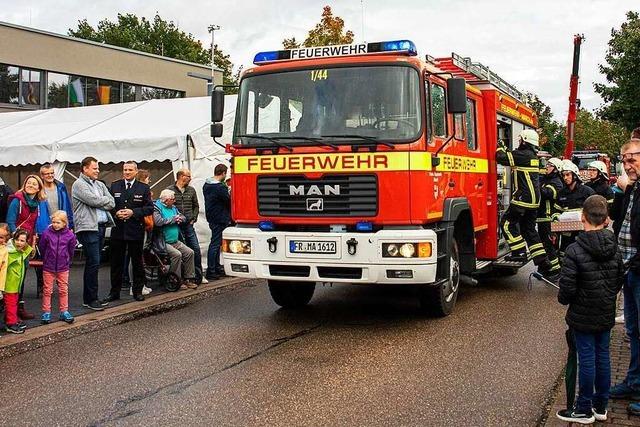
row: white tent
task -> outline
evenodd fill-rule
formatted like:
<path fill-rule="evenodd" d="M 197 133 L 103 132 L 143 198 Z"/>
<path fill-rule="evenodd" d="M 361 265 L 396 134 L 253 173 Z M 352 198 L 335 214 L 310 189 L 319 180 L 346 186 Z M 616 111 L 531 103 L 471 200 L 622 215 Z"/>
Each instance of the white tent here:
<path fill-rule="evenodd" d="M 203 252 L 203 258 L 206 263 L 206 246 L 209 242 L 210 234 L 204 215 L 204 203 L 202 195 L 202 187 L 206 178 L 211 176 L 214 166 L 219 163 L 228 163 L 228 157 L 221 146 L 216 144 L 210 136 L 210 97 L 205 97 L 155 100 L 108 105 L 9 113 L 0 113 L 0 167 L 42 164 L 48 162 L 56 164 L 57 177 L 61 178 L 67 164 L 77 164 L 86 156 L 94 156 L 102 163 L 120 163 L 127 160 L 152 162 L 156 161 L 167 162 L 169 174 L 185 167 L 192 170 L 193 179 L 192 184 L 198 193 L 201 207 L 199 220 L 196 225 Z M 230 143 L 237 96 L 226 96 L 225 101 L 225 135 L 218 140 L 222 143 Z M 159 194 L 160 188 L 154 191 Z"/>
<path fill-rule="evenodd" d="M 127 159 L 137 161 L 190 160 L 187 145 L 189 139 L 193 140 L 200 155 L 219 155 L 223 150 L 208 136 L 210 119 L 210 97 L 153 100 L 109 105 L 0 114 L 0 166 L 9 166 L 58 162 L 78 163 L 85 156 L 92 155 L 104 163 L 117 163 Z M 236 96 L 228 96 L 226 100 L 226 121 L 230 123 L 225 130 L 231 133 Z"/>

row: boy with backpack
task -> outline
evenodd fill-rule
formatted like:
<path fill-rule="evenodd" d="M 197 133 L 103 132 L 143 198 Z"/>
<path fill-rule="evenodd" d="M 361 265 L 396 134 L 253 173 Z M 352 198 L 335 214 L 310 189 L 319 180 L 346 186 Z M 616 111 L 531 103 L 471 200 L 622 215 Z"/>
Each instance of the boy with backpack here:
<path fill-rule="evenodd" d="M 609 350 L 610 332 L 615 323 L 616 297 L 622 287 L 624 275 L 624 267 L 614 234 L 607 229 L 608 205 L 604 197 L 592 194 L 583 204 L 582 219 L 584 230 L 566 250 L 559 282 L 558 300 L 562 305 L 569 305 L 565 319 L 574 336 L 578 359 L 578 397 L 574 406 L 557 412 L 557 417 L 564 421 L 585 424 L 606 420 L 610 383 L 610 357 Z"/>

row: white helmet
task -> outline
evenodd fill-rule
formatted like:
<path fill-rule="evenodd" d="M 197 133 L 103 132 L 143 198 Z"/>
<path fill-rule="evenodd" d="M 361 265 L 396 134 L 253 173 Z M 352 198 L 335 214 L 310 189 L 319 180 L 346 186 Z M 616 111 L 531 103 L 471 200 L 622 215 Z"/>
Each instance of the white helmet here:
<path fill-rule="evenodd" d="M 539 147 L 539 136 L 537 132 L 535 130 L 531 129 L 526 129 L 521 132 L 519 136 L 523 141 L 532 145 L 536 147 Z"/>
<path fill-rule="evenodd" d="M 609 174 L 605 163 L 601 161 L 593 161 L 588 164 L 588 169 L 595 169 L 599 171 L 604 177 L 608 179 L 609 178 Z"/>
<path fill-rule="evenodd" d="M 572 172 L 577 176 L 579 177 L 579 170 L 577 166 L 570 160 L 569 159 L 565 159 L 563 160 L 562 161 L 562 166 L 561 171 L 563 172 L 568 171 Z"/>
<path fill-rule="evenodd" d="M 555 167 L 558 172 L 562 171 L 562 165 L 563 163 L 561 159 L 554 157 L 547 159 L 547 163 L 550 164 Z"/>

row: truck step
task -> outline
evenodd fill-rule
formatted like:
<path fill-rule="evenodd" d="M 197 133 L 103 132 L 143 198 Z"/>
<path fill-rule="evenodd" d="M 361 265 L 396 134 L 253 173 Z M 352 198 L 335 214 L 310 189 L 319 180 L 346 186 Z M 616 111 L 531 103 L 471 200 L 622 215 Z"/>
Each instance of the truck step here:
<path fill-rule="evenodd" d="M 491 265 L 492 261 L 482 260 L 477 260 L 476 263 L 476 271 L 481 270 L 486 267 L 490 265 Z"/>
<path fill-rule="evenodd" d="M 529 261 L 523 262 L 508 261 L 503 258 L 493 262 L 493 266 L 496 267 L 520 268 L 529 263 Z"/>

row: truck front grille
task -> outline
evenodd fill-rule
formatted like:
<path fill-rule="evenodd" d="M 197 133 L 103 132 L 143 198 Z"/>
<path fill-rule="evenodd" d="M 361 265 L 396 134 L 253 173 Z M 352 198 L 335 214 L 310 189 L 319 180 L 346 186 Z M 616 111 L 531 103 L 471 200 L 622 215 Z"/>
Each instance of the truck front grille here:
<path fill-rule="evenodd" d="M 377 179 L 375 175 L 348 175 L 327 175 L 319 179 L 309 179 L 301 175 L 271 176 L 264 176 L 258 177 L 258 206 L 259 214 L 263 216 L 343 216 L 347 217 L 366 216 L 375 216 L 378 210 Z"/>

